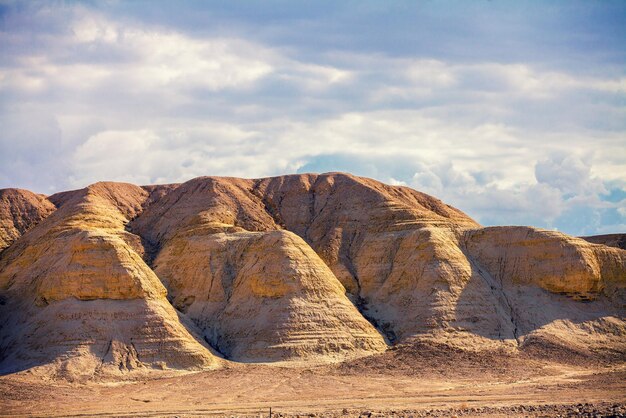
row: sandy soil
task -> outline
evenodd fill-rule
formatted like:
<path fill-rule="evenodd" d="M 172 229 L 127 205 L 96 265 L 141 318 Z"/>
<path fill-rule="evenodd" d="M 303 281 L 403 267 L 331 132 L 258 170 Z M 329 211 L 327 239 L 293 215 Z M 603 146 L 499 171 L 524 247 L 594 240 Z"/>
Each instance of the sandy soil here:
<path fill-rule="evenodd" d="M 559 364 L 521 358 L 511 362 L 458 362 L 457 366 L 440 364 L 440 368 L 415 365 L 409 368 L 394 367 L 382 358 L 379 367 L 364 367 L 361 363 L 301 368 L 236 364 L 226 369 L 178 375 L 142 381 L 73 383 L 63 382 L 46 382 L 27 372 L 0 377 L 0 416 L 144 416 L 148 417 L 245 416 L 269 416 L 270 406 L 274 416 L 529 416 L 596 416 L 626 416 L 626 363 L 596 364 Z"/>

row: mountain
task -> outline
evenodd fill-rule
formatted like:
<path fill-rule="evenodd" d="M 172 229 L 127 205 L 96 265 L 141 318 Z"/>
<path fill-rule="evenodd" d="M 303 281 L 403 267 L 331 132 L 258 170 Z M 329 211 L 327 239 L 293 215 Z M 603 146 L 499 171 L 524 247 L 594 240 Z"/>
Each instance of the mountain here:
<path fill-rule="evenodd" d="M 626 234 L 604 234 L 606 235 L 585 236 L 581 238 L 592 243 L 605 245 L 622 249 L 626 249 Z"/>
<path fill-rule="evenodd" d="M 44 196 L 36 194 L 26 190 L 18 189 L 0 189 L 0 251 L 9 246 L 32 226 L 38 223 L 56 209 L 54 205 Z"/>
<path fill-rule="evenodd" d="M 227 367 L 234 363 L 315 364 L 386 355 L 393 349 L 416 350 L 424 344 L 469 352 L 496 350 L 512 355 L 524 351 L 544 355 L 559 350 L 587 355 L 623 358 L 626 351 L 626 251 L 558 233 L 529 227 L 482 227 L 469 216 L 435 198 L 406 187 L 386 185 L 373 180 L 340 173 L 290 175 L 255 180 L 220 177 L 200 177 L 181 184 L 146 186 L 107 182 L 46 197 L 15 189 L 1 190 L 0 315 L 0 370 L 4 373 L 32 369 L 47 377 L 73 379 L 147 372 L 164 369 L 182 370 Z"/>
<path fill-rule="evenodd" d="M 72 379 L 97 374 L 106 374 L 148 367 L 155 368 L 173 367 L 190 369 L 217 366 L 221 360 L 192 335 L 193 328 L 182 323 L 173 307 L 168 303 L 163 285 L 134 249 L 140 246 L 137 237 L 123 230 L 126 223 L 141 210 L 141 205 L 148 197 L 146 190 L 130 185 L 99 183 L 82 190 L 49 197 L 59 208 L 29 230 L 0 255 L 0 287 L 2 294 L 0 341 L 1 370 L 5 373 L 41 366 L 49 375 Z"/>

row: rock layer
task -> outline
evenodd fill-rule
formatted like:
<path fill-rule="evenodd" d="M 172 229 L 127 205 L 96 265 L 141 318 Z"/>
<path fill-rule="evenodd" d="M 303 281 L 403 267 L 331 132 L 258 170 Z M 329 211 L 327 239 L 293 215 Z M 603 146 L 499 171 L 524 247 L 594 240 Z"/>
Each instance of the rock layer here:
<path fill-rule="evenodd" d="M 159 249 L 184 228 L 198 234 L 231 233 L 249 231 L 289 230 L 303 238 L 328 266 L 345 288 L 347 295 L 365 316 L 393 343 L 415 338 L 434 338 L 456 344 L 473 346 L 476 338 L 480 344 L 503 343 L 521 344 L 524 336 L 553 321 L 514 305 L 510 299 L 522 288 L 529 298 L 555 305 L 564 310 L 563 317 L 573 315 L 579 323 L 595 323 L 603 318 L 623 318 L 624 252 L 590 244 L 563 235 L 522 228 L 482 229 L 468 216 L 434 198 L 404 187 L 392 187 L 374 181 L 340 173 L 319 175 L 308 174 L 253 180 L 208 177 L 195 179 L 183 185 L 152 206 L 130 225 Z M 501 276 L 492 272 L 498 268 L 487 258 L 489 254 L 510 260 L 510 268 Z M 515 266 L 524 266 L 524 274 L 534 279 L 527 283 L 517 283 Z M 518 326 L 517 310 L 530 324 L 523 329 Z M 502 253 L 504 247 L 518 249 Z"/>
<path fill-rule="evenodd" d="M 626 232 L 621 234 L 612 234 L 589 236 L 585 236 L 581 238 L 592 243 L 604 245 L 622 249 L 626 251 Z"/>
<path fill-rule="evenodd" d="M 219 366 L 211 345 L 229 359 L 244 362 L 335 361 L 379 352 L 396 343 L 430 342 L 473 350 L 500 348 L 512 351 L 546 344 L 573 347 L 577 350 L 626 352 L 626 251 L 531 227 L 482 227 L 464 213 L 420 192 L 342 173 L 292 175 L 253 180 L 202 176 L 182 184 L 140 187 L 116 183 L 98 183 L 82 190 L 60 193 L 42 201 L 41 216 L 28 217 L 20 237 L 0 254 L 1 367 L 8 371 L 34 364 L 56 364 L 56 370 L 96 371 L 162 367 L 194 368 Z M 25 211 L 9 209 L 3 212 L 5 224 L 17 225 L 12 213 Z"/>
<path fill-rule="evenodd" d="M 219 233 L 200 235 L 195 231 L 175 238 L 167 243 L 155 261 L 155 271 L 165 282 L 173 299 L 173 304 L 196 322 L 209 342 L 230 359 L 241 361 L 320 360 L 335 360 L 382 351 L 387 347 L 382 336 L 360 314 L 345 295 L 345 290 L 329 269 L 300 237 L 288 231 Z"/>
<path fill-rule="evenodd" d="M 123 229 L 129 218 L 139 213 L 148 193 L 137 186 L 120 184 L 99 183 L 86 189 L 50 198 L 59 201 L 59 209 L 36 227 L 24 235 L 18 244 L 3 253 L 0 268 L 0 287 L 3 299 L 0 344 L 3 370 L 10 371 L 41 365 L 51 366 L 54 372 L 71 379 L 98 374 L 116 373 L 143 368 L 198 368 L 215 366 L 220 361 L 188 331 L 166 299 L 166 291 L 157 277 L 132 248 L 140 240 Z"/>
<path fill-rule="evenodd" d="M 29 229 L 45 218 L 56 209 L 54 205 L 42 195 L 38 195 L 26 190 L 18 189 L 2 189 L 0 192 L 0 252 L 11 245 L 12 243 Z"/>

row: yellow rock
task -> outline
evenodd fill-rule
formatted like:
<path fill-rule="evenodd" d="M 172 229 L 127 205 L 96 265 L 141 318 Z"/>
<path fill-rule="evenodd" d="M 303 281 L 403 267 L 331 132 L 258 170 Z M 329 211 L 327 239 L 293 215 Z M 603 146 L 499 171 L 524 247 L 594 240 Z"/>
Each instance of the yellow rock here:
<path fill-rule="evenodd" d="M 46 217 L 56 209 L 54 205 L 42 195 L 38 195 L 26 190 L 18 189 L 0 189 L 0 252 L 11 244 L 29 229 Z"/>
<path fill-rule="evenodd" d="M 34 367 L 69 378 L 163 368 L 195 369 L 222 365 L 211 346 L 232 360 L 247 362 L 330 362 L 384 351 L 391 342 L 431 341 L 475 351 L 498 348 L 514 351 L 546 342 L 593 351 L 626 351 L 626 252 L 554 232 L 525 227 L 482 227 L 464 213 L 420 192 L 342 173 L 283 176 L 256 180 L 204 176 L 179 185 L 147 186 L 99 182 L 85 189 L 60 193 L 46 198 L 24 192 L 0 192 L 11 198 L 0 201 L 0 264 L 0 349 L 4 356 L 0 370 Z"/>
<path fill-rule="evenodd" d="M 301 238 L 287 231 L 239 232 L 175 237 L 165 245 L 155 261 L 155 271 L 168 287 L 174 306 L 183 311 L 199 325 L 207 339 L 230 359 L 241 361 L 262 361 L 300 360 L 333 361 L 377 352 L 387 348 L 383 338 L 361 315 L 346 297 L 344 288 L 328 268 Z"/>
<path fill-rule="evenodd" d="M 0 270 L 0 287 L 7 302 L 2 308 L 2 327 L 0 331 L 0 345 L 6 355 L 1 367 L 8 371 L 37 366 L 48 368 L 68 379 L 75 379 L 159 367 L 193 369 L 218 366 L 220 360 L 194 336 L 193 326 L 182 325 L 176 312 L 167 301 L 165 288 L 128 242 L 128 234 L 124 228 L 130 217 L 139 213 L 148 193 L 137 186 L 108 183 L 99 183 L 86 189 L 61 195 L 59 209 L 43 221 L 3 254 Z"/>

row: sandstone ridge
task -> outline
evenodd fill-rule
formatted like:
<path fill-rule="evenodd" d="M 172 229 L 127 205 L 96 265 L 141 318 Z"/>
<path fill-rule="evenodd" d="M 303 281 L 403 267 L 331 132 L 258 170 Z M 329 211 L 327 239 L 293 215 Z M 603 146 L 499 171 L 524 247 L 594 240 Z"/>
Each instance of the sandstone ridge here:
<path fill-rule="evenodd" d="M 137 214 L 148 195 L 146 191 L 134 185 L 99 183 L 67 195 L 58 210 L 29 231 L 13 246 L 3 253 L 0 270 L 0 287 L 3 299 L 0 344 L 3 370 L 8 372 L 40 366 L 46 374 L 71 379 L 81 379 L 95 375 L 119 374 L 135 370 L 174 368 L 191 369 L 217 366 L 220 360 L 192 335 L 193 329 L 182 324 L 177 313 L 166 300 L 166 289 L 133 248 L 139 246 L 139 239 L 123 229 L 129 217 Z M 57 201 L 57 196 L 51 196 L 50 201 Z"/>
<path fill-rule="evenodd" d="M 232 362 L 309 363 L 335 362 L 386 352 L 390 347 L 432 343 L 469 351 L 502 350 L 511 353 L 554 344 L 587 353 L 626 353 L 626 251 L 531 227 L 482 227 L 464 213 L 434 198 L 406 187 L 390 186 L 373 180 L 341 173 L 291 175 L 261 179 L 202 177 L 180 184 L 142 187 L 119 183 L 97 183 L 86 188 L 45 197 L 16 189 L 0 190 L 0 369 L 5 373 L 34 368 L 51 377 L 80 378 L 96 375 L 226 367 Z"/>
<path fill-rule="evenodd" d="M 54 205 L 44 196 L 35 194 L 29 191 L 20 189 L 2 189 L 0 192 L 0 252 L 4 249 L 9 246 L 32 226 L 38 223 L 56 209 Z"/>

